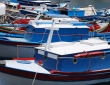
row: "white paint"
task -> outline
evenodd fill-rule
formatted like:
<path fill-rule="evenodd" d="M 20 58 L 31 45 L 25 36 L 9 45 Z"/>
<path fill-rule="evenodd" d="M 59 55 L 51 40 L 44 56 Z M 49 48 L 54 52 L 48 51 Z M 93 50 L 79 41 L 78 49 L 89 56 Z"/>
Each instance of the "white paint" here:
<path fill-rule="evenodd" d="M 56 59 L 57 61 L 58 56 L 50 53 L 48 53 L 47 57 L 54 59 Z"/>
<path fill-rule="evenodd" d="M 58 29 L 59 28 L 72 28 L 72 29 L 76 28 L 74 29 L 79 28 L 83 28 L 81 29 L 85 28 L 86 29 L 87 28 L 88 30 L 89 27 L 85 25 L 86 26 L 82 25 L 84 26 L 75 26 L 71 24 L 66 24 L 68 23 L 64 24 L 57 24 L 53 27 Z M 41 24 L 37 25 L 37 23 L 35 27 L 36 29 L 39 28 L 50 28 L 52 24 Z M 37 22 L 43 21 L 44 22 L 48 22 L 46 21 L 40 20 Z M 50 20 L 50 22 L 51 22 L 51 21 Z"/>
<path fill-rule="evenodd" d="M 44 55 L 44 51 L 40 50 L 38 50 L 38 54 Z"/>
<path fill-rule="evenodd" d="M 30 64 L 22 64 L 22 63 L 18 63 L 17 60 L 5 60 L 6 61 L 6 67 L 14 68 L 14 69 L 21 69 L 21 70 L 26 70 L 26 71 L 35 72 L 38 71 L 38 73 L 45 73 L 45 74 L 50 74 L 50 72 L 43 68 L 44 68 L 35 63 L 34 60 L 30 60 L 31 62 Z M 40 68 L 40 69 L 39 68 Z M 39 69 L 39 70 L 38 70 Z"/>
<path fill-rule="evenodd" d="M 6 11 L 6 5 L 4 3 L 0 3 L 0 16 L 5 15 Z"/>
<path fill-rule="evenodd" d="M 90 38 L 87 40 L 83 40 L 79 42 L 78 41 L 74 42 L 59 42 L 51 43 L 49 49 L 47 51 L 51 53 L 57 54 L 58 55 L 62 55 L 71 54 L 78 53 L 86 51 L 93 51 L 106 49 L 110 49 L 110 45 L 108 45 L 107 41 L 102 40 L 98 38 Z M 36 47 L 36 49 L 40 49 L 45 50 L 45 47 Z"/>
<path fill-rule="evenodd" d="M 19 38 L 9 37 L 4 37 L 4 39 L 8 39 L 10 41 L 23 42 L 29 42 L 27 40 L 23 38 Z"/>

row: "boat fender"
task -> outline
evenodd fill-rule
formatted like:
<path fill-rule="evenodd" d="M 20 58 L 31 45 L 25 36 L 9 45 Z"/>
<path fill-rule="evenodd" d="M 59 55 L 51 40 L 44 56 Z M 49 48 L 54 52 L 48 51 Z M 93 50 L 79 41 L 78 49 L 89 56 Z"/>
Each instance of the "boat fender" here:
<path fill-rule="evenodd" d="M 76 64 L 77 64 L 78 60 L 77 58 L 73 58 L 73 63 Z"/>
<path fill-rule="evenodd" d="M 7 63 L 3 60 L 0 61 L 0 66 L 5 66 L 6 64 Z"/>
<path fill-rule="evenodd" d="M 43 65 L 43 61 L 41 60 L 39 60 L 38 63 L 41 67 Z"/>

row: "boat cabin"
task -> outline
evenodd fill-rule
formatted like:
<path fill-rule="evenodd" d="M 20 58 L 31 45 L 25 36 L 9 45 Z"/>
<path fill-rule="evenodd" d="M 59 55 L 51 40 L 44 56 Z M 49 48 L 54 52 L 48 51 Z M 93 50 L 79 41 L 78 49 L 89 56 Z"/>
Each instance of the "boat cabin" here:
<path fill-rule="evenodd" d="M 70 22 L 69 24 L 65 23 L 60 24 L 56 23 L 55 26 L 56 29 L 53 33 L 53 35 L 52 42 L 61 41 L 70 41 L 68 42 L 79 40 L 88 38 L 89 30 L 88 26 L 87 26 L 84 24 L 80 22 L 76 22 L 77 23 L 72 24 L 74 23 L 71 24 Z M 44 20 L 46 22 L 41 21 L 40 23 L 40 20 L 34 24 L 30 24 L 27 28 L 26 32 L 24 36 L 25 39 L 30 42 L 39 42 L 43 41 L 44 44 L 47 40 L 50 30 L 49 30 L 52 25 L 52 21 L 46 20 L 48 21 Z M 79 23 L 79 25 L 77 24 Z"/>
<path fill-rule="evenodd" d="M 110 45 L 107 44 L 107 41 L 101 40 L 98 38 L 90 38 L 86 40 L 82 40 L 78 42 L 74 41 L 76 42 L 60 42 L 52 43 L 50 44 L 48 49 L 46 50 L 45 51 L 46 47 L 45 49 L 45 44 L 39 47 L 36 47 L 35 50 L 35 62 L 37 63 L 41 62 L 44 64 L 41 66 L 48 70 L 50 71 L 54 70 L 52 71 L 70 72 L 80 72 L 89 71 L 105 69 L 109 68 L 110 64 L 109 62 L 110 58 L 109 56 L 110 54 Z"/>

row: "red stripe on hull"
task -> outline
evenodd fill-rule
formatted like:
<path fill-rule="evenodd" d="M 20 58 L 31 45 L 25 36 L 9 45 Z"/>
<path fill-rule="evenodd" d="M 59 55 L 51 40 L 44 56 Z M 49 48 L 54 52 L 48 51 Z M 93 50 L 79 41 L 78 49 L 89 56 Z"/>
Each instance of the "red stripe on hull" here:
<path fill-rule="evenodd" d="M 51 81 L 64 81 L 64 82 L 68 81 L 72 82 L 70 81 L 83 81 L 94 80 L 108 78 L 110 77 L 110 70 L 106 70 L 104 71 L 91 72 L 87 71 L 89 72 L 83 72 L 76 74 L 78 73 L 72 73 L 72 75 L 68 75 L 64 74 L 60 75 L 62 74 L 58 75 L 60 74 L 53 74 L 55 75 L 51 74 L 45 74 L 37 73 L 36 79 L 40 80 Z M 13 75 L 26 78 L 33 79 L 35 75 L 35 73 L 34 72 L 30 72 L 16 69 L 4 67 L 0 66 L 0 72 L 5 73 L 11 75 Z M 104 72 L 109 72 L 107 73 Z"/>
<path fill-rule="evenodd" d="M 13 60 L 34 60 L 34 58 L 32 57 L 30 58 L 13 58 Z"/>

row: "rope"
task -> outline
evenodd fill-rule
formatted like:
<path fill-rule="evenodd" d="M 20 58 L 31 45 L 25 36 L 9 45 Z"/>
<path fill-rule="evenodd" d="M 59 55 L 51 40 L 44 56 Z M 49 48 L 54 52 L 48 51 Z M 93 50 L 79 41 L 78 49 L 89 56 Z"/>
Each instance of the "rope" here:
<path fill-rule="evenodd" d="M 58 36 L 60 40 L 61 41 L 62 41 L 58 31 L 57 32 Z M 64 48 L 64 46 L 62 46 L 65 53 L 66 55 L 66 52 Z"/>
<path fill-rule="evenodd" d="M 61 42 L 61 38 L 58 31 L 57 32 L 58 36 Z"/>
<path fill-rule="evenodd" d="M 26 48 L 33 47 L 37 46 L 37 47 L 40 45 L 35 45 L 31 46 L 27 45 L 17 45 L 16 51 L 17 55 L 17 60 L 19 58 L 19 54 L 18 50 L 20 49 L 17 48 L 22 47 Z"/>
<path fill-rule="evenodd" d="M 41 43 L 45 40 L 43 40 L 46 33 L 46 28 L 45 31 L 42 37 L 40 45 L 41 44 L 43 44 Z"/>
<path fill-rule="evenodd" d="M 40 66 L 35 74 L 32 84 L 33 85 L 34 85 L 34 84 L 36 77 L 37 74 L 39 69 L 42 67 Z"/>
<path fill-rule="evenodd" d="M 16 26 L 15 28 L 14 24 L 12 24 L 14 28 L 13 30 L 8 33 L 7 32 L 5 36 L 4 34 L 4 37 L 8 35 L 9 34 L 11 34 L 15 29 L 16 31 Z"/>

